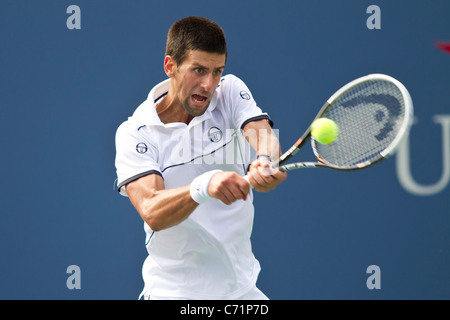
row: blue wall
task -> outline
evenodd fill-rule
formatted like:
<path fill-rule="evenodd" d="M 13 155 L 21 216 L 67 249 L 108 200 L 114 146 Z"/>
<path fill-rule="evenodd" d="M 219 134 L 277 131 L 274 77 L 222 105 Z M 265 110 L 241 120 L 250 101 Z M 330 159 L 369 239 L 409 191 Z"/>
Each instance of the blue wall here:
<path fill-rule="evenodd" d="M 230 47 L 226 73 L 236 74 L 246 82 L 260 106 L 271 115 L 280 134 L 283 150 L 290 146 L 329 96 L 346 83 L 368 73 L 386 73 L 402 81 L 412 94 L 417 118 L 405 150 L 405 144 L 398 155 L 372 168 L 358 172 L 344 173 L 320 169 L 291 172 L 287 181 L 272 193 L 255 195 L 256 214 L 253 237 L 254 252 L 263 266 L 258 285 L 271 299 L 450 299 L 450 173 L 443 170 L 450 165 L 450 55 L 436 48 L 435 41 L 450 42 L 449 0 L 347 1 L 322 0 L 318 1 L 226 1 L 80 0 L 1 0 L 0 5 L 0 89 L 1 138 L 0 299 L 136 299 L 142 287 L 141 266 L 146 254 L 142 221 L 127 199 L 119 196 L 113 185 L 115 178 L 115 130 L 146 97 L 153 85 L 166 78 L 162 68 L 166 31 L 175 20 L 190 15 L 206 16 L 218 22 L 225 29 Z M 73 3 L 81 8 L 81 29 L 68 30 L 65 22 L 70 16 L 65 10 Z M 367 29 L 366 22 L 371 15 L 365 11 L 373 3 L 381 8 L 381 29 Z M 81 289 L 68 290 L 66 284 L 70 264 L 81 268 Z M 370 275 L 366 271 L 371 264 L 380 267 L 381 289 L 368 289 L 366 282 Z M 311 155 L 307 150 L 301 153 L 307 161 Z M 323 185 L 331 186 L 324 193 Z"/>

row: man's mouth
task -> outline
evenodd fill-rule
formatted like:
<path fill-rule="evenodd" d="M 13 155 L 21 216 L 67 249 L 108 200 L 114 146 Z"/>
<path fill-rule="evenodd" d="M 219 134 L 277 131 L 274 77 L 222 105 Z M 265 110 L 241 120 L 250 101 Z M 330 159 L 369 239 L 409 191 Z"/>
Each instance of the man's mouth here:
<path fill-rule="evenodd" d="M 193 94 L 192 96 L 192 100 L 197 104 L 202 104 L 207 101 L 207 96 L 202 95 L 198 94 Z"/>

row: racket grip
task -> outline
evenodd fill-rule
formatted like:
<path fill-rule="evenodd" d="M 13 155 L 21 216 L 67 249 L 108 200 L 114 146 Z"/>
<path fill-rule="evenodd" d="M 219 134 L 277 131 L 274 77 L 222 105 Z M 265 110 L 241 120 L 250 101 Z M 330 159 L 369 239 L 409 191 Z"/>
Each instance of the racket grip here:
<path fill-rule="evenodd" d="M 271 163 L 270 165 L 272 169 L 283 171 L 287 171 L 286 170 L 285 168 L 279 167 L 279 162 L 276 162 L 275 166 Z M 253 189 L 253 187 L 249 180 L 249 176 L 247 175 L 246 174 L 243 178 L 249 183 L 251 189 Z"/>

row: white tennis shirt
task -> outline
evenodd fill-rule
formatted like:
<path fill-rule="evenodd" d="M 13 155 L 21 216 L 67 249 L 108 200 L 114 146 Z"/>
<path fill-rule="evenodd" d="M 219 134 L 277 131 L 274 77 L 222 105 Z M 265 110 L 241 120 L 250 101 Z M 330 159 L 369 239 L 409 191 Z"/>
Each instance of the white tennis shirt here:
<path fill-rule="evenodd" d="M 203 115 L 196 117 L 187 125 L 183 123 L 162 123 L 157 114 L 155 106 L 167 94 L 170 84 L 170 78 L 151 89 L 147 100 L 142 103 L 128 120 L 121 124 L 116 133 L 116 164 L 119 192 L 126 197 L 126 184 L 148 174 L 157 174 L 163 177 L 166 189 L 187 185 L 196 177 L 211 170 L 235 171 L 241 175 L 245 174 L 246 168 L 254 156 L 254 152 L 243 136 L 241 130 L 248 122 L 261 119 L 270 119 L 256 104 L 244 82 L 232 75 L 226 75 L 221 80 L 207 110 Z M 147 256 L 142 269 L 145 286 L 142 294 L 162 297 L 204 299 L 235 299 L 254 287 L 261 267 L 253 254 L 250 240 L 254 216 L 253 197 L 251 193 L 246 201 L 240 200 L 228 206 L 215 199 L 210 200 L 198 206 L 188 218 L 179 225 L 154 233 L 145 222 Z"/>

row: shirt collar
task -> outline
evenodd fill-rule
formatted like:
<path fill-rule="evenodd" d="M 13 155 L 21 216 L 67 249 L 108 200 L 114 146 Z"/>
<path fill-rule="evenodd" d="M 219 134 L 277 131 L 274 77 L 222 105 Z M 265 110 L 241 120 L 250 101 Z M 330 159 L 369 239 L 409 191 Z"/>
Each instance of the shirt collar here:
<path fill-rule="evenodd" d="M 146 101 L 145 101 L 137 108 L 133 114 L 133 118 L 138 122 L 140 126 L 166 126 L 160 119 L 156 111 L 156 106 L 157 102 L 166 96 L 170 87 L 170 79 L 167 79 L 162 82 L 156 85 L 150 92 Z M 191 126 L 202 122 L 207 119 L 211 117 L 211 112 L 216 108 L 217 102 L 217 88 L 215 93 L 214 93 L 209 106 L 205 113 L 202 115 L 194 118 L 188 125 Z"/>

